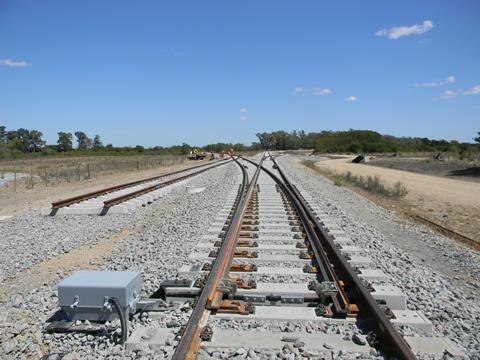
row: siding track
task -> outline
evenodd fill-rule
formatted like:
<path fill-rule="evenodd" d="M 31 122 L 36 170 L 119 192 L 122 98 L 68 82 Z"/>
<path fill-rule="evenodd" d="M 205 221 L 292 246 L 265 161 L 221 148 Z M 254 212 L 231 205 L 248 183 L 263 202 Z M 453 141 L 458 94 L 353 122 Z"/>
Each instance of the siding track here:
<path fill-rule="evenodd" d="M 50 215 L 54 216 L 62 209 L 69 209 L 65 212 L 77 213 L 75 210 L 79 210 L 78 213 L 97 213 L 104 216 L 113 206 L 123 204 L 130 200 L 135 199 L 181 181 L 187 180 L 196 175 L 201 174 L 211 169 L 221 166 L 230 162 L 230 160 L 226 159 L 210 163 L 204 164 L 181 170 L 157 176 L 117 185 L 92 192 L 54 202 L 50 210 Z M 157 197 L 153 197 L 144 199 L 147 204 L 153 201 Z M 144 205 L 144 201 L 139 203 L 133 203 L 133 206 Z"/>

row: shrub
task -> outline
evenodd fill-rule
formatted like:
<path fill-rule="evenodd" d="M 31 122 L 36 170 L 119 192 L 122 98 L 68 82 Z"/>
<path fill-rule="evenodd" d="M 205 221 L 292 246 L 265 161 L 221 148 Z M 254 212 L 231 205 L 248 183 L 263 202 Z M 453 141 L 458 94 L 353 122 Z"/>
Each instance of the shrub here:
<path fill-rule="evenodd" d="M 337 174 L 333 175 L 333 178 L 335 185 L 343 184 L 344 181 L 369 192 L 380 195 L 390 198 L 398 199 L 402 198 L 406 196 L 408 192 L 406 188 L 403 184 L 399 182 L 395 183 L 393 187 L 389 187 L 383 183 L 378 175 L 374 176 L 370 176 L 366 177 L 353 175 L 349 170 L 347 173 L 341 174 Z"/>
<path fill-rule="evenodd" d="M 335 179 L 334 177 L 334 184 L 337 186 L 343 186 L 343 182 L 341 178 L 340 177 L 336 177 Z"/>
<path fill-rule="evenodd" d="M 383 183 L 378 175 L 365 177 L 352 174 L 350 171 L 342 174 L 328 172 L 326 169 L 319 169 L 314 166 L 315 162 L 310 160 L 303 160 L 302 164 L 320 173 L 331 179 L 336 186 L 344 186 L 346 182 L 366 191 L 389 198 L 396 199 L 400 199 L 406 196 L 408 192 L 405 186 L 401 182 L 397 182 L 391 187 Z"/>

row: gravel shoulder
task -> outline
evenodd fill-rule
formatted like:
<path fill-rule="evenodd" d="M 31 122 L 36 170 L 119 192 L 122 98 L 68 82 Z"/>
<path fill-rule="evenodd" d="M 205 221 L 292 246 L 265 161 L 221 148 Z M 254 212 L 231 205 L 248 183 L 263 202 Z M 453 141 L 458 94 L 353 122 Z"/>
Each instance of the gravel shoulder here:
<path fill-rule="evenodd" d="M 474 215 L 480 213 L 480 183 L 437 176 L 413 173 L 414 172 L 379 167 L 366 164 L 355 164 L 351 163 L 352 157 L 323 160 L 314 164 L 318 169 L 343 173 L 350 171 L 353 175 L 368 176 L 379 176 L 382 182 L 391 186 L 400 181 L 407 189 L 408 193 L 404 200 L 405 204 L 401 204 L 406 212 L 419 215 L 468 237 L 480 242 L 480 217 Z"/>
<path fill-rule="evenodd" d="M 422 311 L 433 323 L 435 334 L 439 336 L 446 336 L 463 348 L 473 358 L 477 358 L 480 353 L 480 342 L 476 336 L 480 331 L 480 306 L 477 300 L 480 293 L 480 253 L 470 249 L 452 240 L 434 233 L 426 227 L 398 218 L 395 214 L 384 209 L 346 188 L 337 186 L 316 172 L 300 164 L 301 157 L 281 156 L 278 161 L 289 177 L 302 191 L 306 191 L 318 198 L 318 202 L 328 214 L 336 219 L 344 230 L 354 241 L 356 245 L 365 249 L 378 267 L 391 277 L 391 282 L 402 289 L 407 296 L 409 309 Z"/>
<path fill-rule="evenodd" d="M 156 290 L 161 282 L 168 278 L 176 278 L 180 266 L 188 262 L 188 256 L 191 251 L 223 205 L 223 200 L 232 190 L 236 192 L 240 173 L 237 165 L 232 163 L 207 172 L 189 180 L 188 186 L 205 187 L 204 191 L 196 193 L 187 192 L 185 186 L 178 186 L 160 200 L 128 217 L 116 216 L 103 217 L 109 224 L 95 223 L 102 217 L 84 216 L 50 218 L 31 213 L 7 220 L 9 236 L 27 228 L 27 224 L 37 230 L 37 237 L 43 237 L 38 249 L 46 254 L 52 251 L 48 242 L 64 245 L 65 233 L 74 240 L 70 249 L 59 249 L 55 257 L 44 256 L 44 261 L 3 280 L 0 295 L 0 358 L 40 358 L 45 355 L 66 359 L 143 358 L 162 358 L 171 355 L 173 346 L 153 353 L 145 349 L 126 350 L 113 342 L 118 326 L 117 322 L 106 323 L 100 337 L 79 333 L 71 334 L 47 334 L 43 330 L 47 320 L 57 310 L 56 284 L 75 270 L 87 268 L 91 269 L 128 270 L 141 271 L 143 276 L 143 294 L 147 296 Z M 161 320 L 157 320 L 156 326 L 161 327 L 179 325 L 189 317 L 187 313 L 176 310 L 169 313 Z M 147 326 L 155 323 L 144 314 L 134 317 L 130 323 L 130 332 L 139 326 Z M 107 235 L 104 231 L 106 226 L 112 229 Z M 20 247 L 22 237 L 17 237 Z M 60 232 L 64 235 L 57 236 L 55 232 Z"/>

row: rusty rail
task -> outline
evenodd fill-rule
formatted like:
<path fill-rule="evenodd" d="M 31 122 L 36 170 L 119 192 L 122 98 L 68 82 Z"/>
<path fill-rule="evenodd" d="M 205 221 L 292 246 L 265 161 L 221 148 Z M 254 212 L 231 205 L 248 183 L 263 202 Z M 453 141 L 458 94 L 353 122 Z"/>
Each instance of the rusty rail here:
<path fill-rule="evenodd" d="M 108 209 L 113 206 L 120 204 L 129 200 L 145 194 L 156 190 L 172 184 L 203 173 L 212 169 L 223 165 L 229 162 L 221 162 L 201 170 L 197 171 L 193 173 L 182 176 L 153 185 L 136 191 L 119 196 L 109 200 L 104 201 L 104 209 Z"/>
<path fill-rule="evenodd" d="M 403 338 L 393 326 L 380 308 L 348 262 L 335 245 L 331 236 L 314 214 L 308 204 L 295 186 L 291 184 L 272 156 L 271 158 L 282 179 L 281 180 L 266 169 L 264 169 L 286 192 L 298 210 L 307 214 L 307 221 L 313 224 L 323 247 L 328 251 L 329 258 L 334 264 L 336 269 L 339 274 L 349 287 L 359 308 L 360 313 L 374 332 L 379 341 L 379 345 L 387 355 L 404 359 L 414 359 L 416 358 L 409 346 Z"/>
<path fill-rule="evenodd" d="M 455 239 L 461 242 L 466 244 L 475 249 L 480 249 L 480 242 L 461 234 L 443 226 L 428 219 L 417 214 L 406 214 L 413 219 L 426 225 L 445 236 Z"/>
<path fill-rule="evenodd" d="M 72 197 L 55 202 L 52 203 L 52 210 L 58 209 L 93 198 L 109 193 L 120 190 L 147 182 L 156 180 L 160 179 L 164 177 L 175 175 L 183 172 L 208 166 L 212 166 L 212 162 L 207 164 L 203 164 L 180 170 L 152 177 L 142 179 L 130 182 L 109 187 L 103 189 Z M 221 162 L 226 161 L 224 160 L 220 160 Z"/>
<path fill-rule="evenodd" d="M 195 359 L 200 342 L 201 321 L 204 317 L 208 309 L 216 308 L 224 295 L 219 289 L 219 284 L 228 274 L 232 260 L 241 227 L 242 219 L 247 207 L 249 199 L 255 189 L 260 167 L 257 170 L 250 184 L 248 182 L 248 176 L 246 171 L 236 158 L 235 160 L 242 170 L 243 179 L 235 212 L 220 248 L 218 254 L 204 286 L 196 302 L 195 306 L 172 358 L 174 360 Z"/>
<path fill-rule="evenodd" d="M 319 269 L 320 275 L 323 281 L 333 282 L 337 285 L 338 293 L 332 298 L 333 306 L 333 315 L 337 317 L 356 316 L 356 306 L 350 302 L 346 293 L 342 282 L 333 266 L 327 250 L 323 244 L 307 213 L 307 209 L 303 207 L 297 196 L 290 191 L 289 187 L 268 169 L 262 167 L 263 170 L 277 183 L 284 193 L 292 202 L 299 217 L 312 249 L 316 263 Z M 251 163 L 256 166 L 262 166 L 246 158 L 241 159 Z M 272 157 L 272 161 L 276 164 Z"/>

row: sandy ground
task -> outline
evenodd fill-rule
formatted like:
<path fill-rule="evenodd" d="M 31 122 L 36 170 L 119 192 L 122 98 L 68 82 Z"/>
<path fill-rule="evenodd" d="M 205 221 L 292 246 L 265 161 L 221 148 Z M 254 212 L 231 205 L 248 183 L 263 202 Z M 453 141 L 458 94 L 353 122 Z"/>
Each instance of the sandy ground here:
<path fill-rule="evenodd" d="M 24 213 L 36 208 L 50 207 L 52 202 L 79 195 L 84 193 L 99 190 L 111 186 L 140 179 L 163 174 L 203 164 L 208 163 L 208 159 L 204 161 L 191 161 L 181 165 L 175 165 L 152 169 L 121 173 L 117 173 L 78 182 L 67 183 L 63 183 L 52 186 L 37 185 L 32 189 L 27 189 L 20 181 L 16 191 L 13 191 L 13 187 L 0 187 L 0 216 L 6 216 Z"/>
<path fill-rule="evenodd" d="M 397 182 L 401 182 L 409 190 L 405 199 L 412 208 L 413 212 L 418 212 L 429 219 L 458 232 L 478 240 L 480 236 L 480 193 L 480 183 L 465 181 L 398 170 L 376 167 L 365 164 L 351 164 L 352 157 L 337 159 L 330 159 L 318 162 L 314 164 L 320 169 L 334 171 L 338 173 L 345 173 L 349 170 L 352 174 L 364 176 L 373 176 L 378 175 L 384 183 L 391 185 Z"/>
<path fill-rule="evenodd" d="M 393 169 L 434 176 L 439 176 L 451 179 L 480 183 L 480 166 L 477 166 L 477 163 L 471 161 L 451 160 L 447 160 L 439 161 L 433 160 L 433 156 L 428 157 L 424 156 L 408 156 L 405 154 L 401 154 L 401 156 L 396 157 L 380 155 L 376 155 L 370 158 L 368 165 L 372 166 L 376 166 L 389 169 Z"/>

